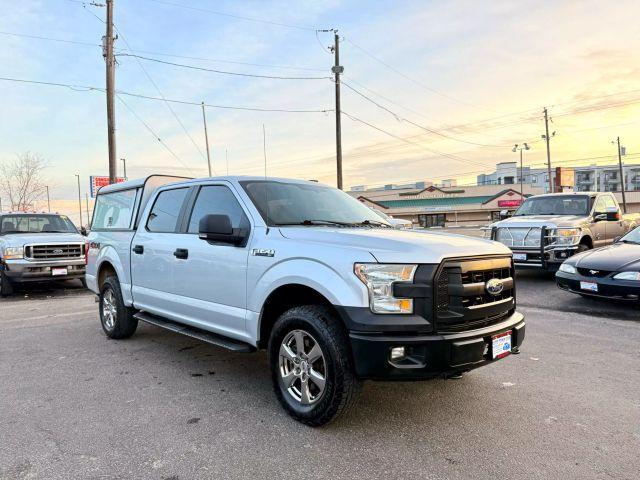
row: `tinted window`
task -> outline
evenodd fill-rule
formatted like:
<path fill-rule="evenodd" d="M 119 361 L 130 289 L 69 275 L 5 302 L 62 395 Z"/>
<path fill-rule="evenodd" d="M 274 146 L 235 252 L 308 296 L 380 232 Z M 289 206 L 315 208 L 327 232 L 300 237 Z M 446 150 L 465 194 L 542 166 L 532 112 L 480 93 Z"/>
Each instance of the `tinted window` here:
<path fill-rule="evenodd" d="M 189 190 L 188 188 L 175 189 L 162 191 L 156 199 L 148 218 L 147 225 L 147 229 L 152 232 L 159 232 L 172 233 L 176 231 L 178 217 L 184 201 Z"/>
<path fill-rule="evenodd" d="M 131 226 L 137 192 L 137 190 L 126 190 L 102 195 L 98 195 L 96 202 L 92 224 L 92 229 L 96 230 L 105 229 L 129 229 Z"/>
<path fill-rule="evenodd" d="M 233 228 L 246 228 L 248 221 L 240 204 L 228 187 L 222 186 L 204 186 L 200 190 L 193 209 L 189 224 L 188 233 L 198 233 L 200 219 L 209 214 L 213 214 L 228 215 L 230 219 Z"/>

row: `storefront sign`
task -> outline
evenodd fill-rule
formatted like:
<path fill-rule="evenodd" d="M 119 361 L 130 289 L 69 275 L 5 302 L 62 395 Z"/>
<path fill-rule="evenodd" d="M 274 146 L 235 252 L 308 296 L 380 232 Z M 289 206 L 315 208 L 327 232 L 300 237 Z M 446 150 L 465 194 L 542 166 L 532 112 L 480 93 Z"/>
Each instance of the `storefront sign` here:
<path fill-rule="evenodd" d="M 517 207 L 521 205 L 522 201 L 521 199 L 517 199 L 513 200 L 498 200 L 498 207 L 502 207 L 506 208 L 513 207 Z"/>

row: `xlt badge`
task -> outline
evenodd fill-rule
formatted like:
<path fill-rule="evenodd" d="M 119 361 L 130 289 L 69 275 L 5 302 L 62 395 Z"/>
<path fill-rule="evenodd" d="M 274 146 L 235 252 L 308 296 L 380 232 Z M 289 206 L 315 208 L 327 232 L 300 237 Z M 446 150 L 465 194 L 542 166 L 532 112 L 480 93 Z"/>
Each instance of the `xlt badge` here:
<path fill-rule="evenodd" d="M 275 250 L 271 249 L 254 249 L 250 252 L 253 256 L 274 257 L 275 253 Z"/>

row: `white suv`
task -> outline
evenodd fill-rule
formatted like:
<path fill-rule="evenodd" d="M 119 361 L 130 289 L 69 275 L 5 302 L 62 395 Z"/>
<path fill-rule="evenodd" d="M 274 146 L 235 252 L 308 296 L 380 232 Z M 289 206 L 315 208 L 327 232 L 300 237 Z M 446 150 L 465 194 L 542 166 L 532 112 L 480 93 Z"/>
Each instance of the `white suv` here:
<path fill-rule="evenodd" d="M 130 337 L 140 320 L 240 352 L 267 349 L 275 393 L 283 406 L 295 419 L 315 427 L 327 423 L 355 403 L 363 379 L 425 379 L 459 374 L 517 352 L 526 332 L 523 316 L 515 310 L 515 289 L 510 249 L 496 242 L 453 235 L 395 230 L 371 210 L 342 191 L 313 182 L 247 177 L 229 177 L 179 181 L 158 176 L 101 188 L 99 192 L 89 240 L 87 283 L 98 296 L 103 331 L 112 339 Z"/>

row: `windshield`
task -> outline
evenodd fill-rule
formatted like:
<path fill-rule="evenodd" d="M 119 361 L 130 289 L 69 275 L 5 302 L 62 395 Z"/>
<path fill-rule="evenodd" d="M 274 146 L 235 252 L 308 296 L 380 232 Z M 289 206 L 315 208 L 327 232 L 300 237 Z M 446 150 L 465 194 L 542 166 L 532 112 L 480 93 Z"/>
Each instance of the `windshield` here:
<path fill-rule="evenodd" d="M 627 243 L 631 243 L 640 244 L 640 226 L 634 229 L 625 235 L 619 240 L 622 242 Z"/>
<path fill-rule="evenodd" d="M 0 217 L 1 221 L 0 234 L 24 233 L 79 233 L 73 224 L 66 216 L 52 215 L 40 215 L 34 214 L 32 215 L 8 215 Z"/>
<path fill-rule="evenodd" d="M 298 183 L 289 183 L 265 180 L 266 181 L 244 181 L 240 183 L 269 226 L 287 225 L 318 225 L 337 224 L 350 226 L 364 224 L 391 226 L 387 222 L 366 206 L 342 191 L 337 189 L 318 184 Z"/>
<path fill-rule="evenodd" d="M 536 197 L 526 199 L 525 201 L 515 213 L 514 216 L 533 215 L 574 215 L 587 216 L 589 213 L 589 196 L 584 196 L 566 195 L 564 196 L 558 196 Z"/>
<path fill-rule="evenodd" d="M 373 209 L 374 212 L 382 218 L 388 221 L 391 220 L 391 217 L 387 215 L 383 212 L 376 209 Z"/>

